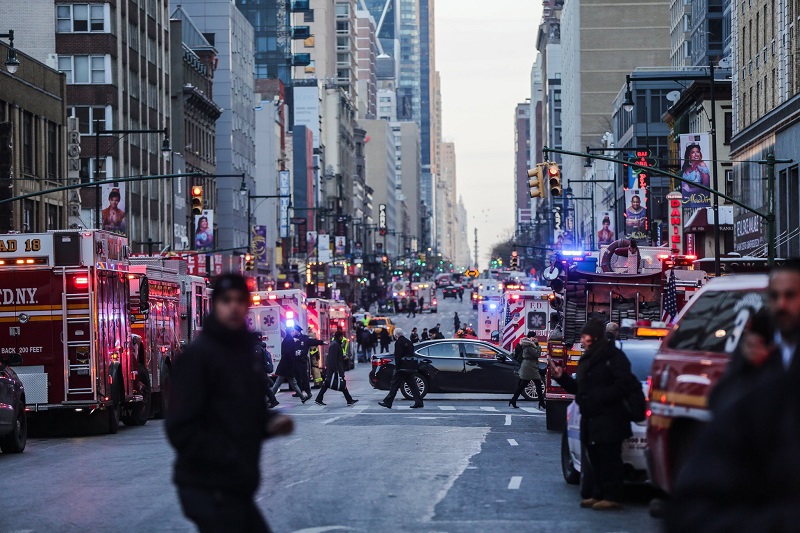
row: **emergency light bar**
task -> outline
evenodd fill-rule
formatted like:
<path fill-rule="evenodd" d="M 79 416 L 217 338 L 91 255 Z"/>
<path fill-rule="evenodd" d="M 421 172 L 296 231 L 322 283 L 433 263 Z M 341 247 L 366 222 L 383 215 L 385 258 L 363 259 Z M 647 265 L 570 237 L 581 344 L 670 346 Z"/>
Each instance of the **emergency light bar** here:
<path fill-rule="evenodd" d="M 650 337 L 663 338 L 668 334 L 670 330 L 669 328 L 647 327 L 638 327 L 636 330 L 636 337 Z"/>
<path fill-rule="evenodd" d="M 583 251 L 575 250 L 563 250 L 561 253 L 562 256 L 570 256 L 572 257 L 581 256 L 585 255 Z"/>
<path fill-rule="evenodd" d="M 13 260 L 0 260 L 0 266 L 11 265 L 21 265 L 25 266 L 32 265 L 47 265 L 48 261 L 46 257 L 39 257 L 35 258 L 21 258 Z"/>

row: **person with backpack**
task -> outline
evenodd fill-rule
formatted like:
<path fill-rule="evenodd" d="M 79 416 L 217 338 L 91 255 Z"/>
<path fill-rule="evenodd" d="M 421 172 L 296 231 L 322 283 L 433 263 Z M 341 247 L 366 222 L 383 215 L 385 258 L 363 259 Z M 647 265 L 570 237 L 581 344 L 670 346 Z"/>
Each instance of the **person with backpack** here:
<path fill-rule="evenodd" d="M 576 379 L 564 372 L 563 368 L 550 361 L 551 376 L 570 394 L 574 394 L 581 413 L 580 433 L 581 443 L 588 457 L 588 463 L 582 463 L 582 474 L 586 479 L 586 492 L 582 491 L 581 507 L 597 510 L 612 510 L 621 508 L 624 468 L 622 458 L 622 442 L 632 436 L 631 425 L 631 415 L 626 405 L 631 395 L 636 393 L 634 386 L 641 392 L 641 386 L 632 373 L 630 363 L 624 353 L 606 337 L 604 323 L 597 321 L 586 322 L 581 333 L 581 342 L 585 350 L 578 363 Z"/>

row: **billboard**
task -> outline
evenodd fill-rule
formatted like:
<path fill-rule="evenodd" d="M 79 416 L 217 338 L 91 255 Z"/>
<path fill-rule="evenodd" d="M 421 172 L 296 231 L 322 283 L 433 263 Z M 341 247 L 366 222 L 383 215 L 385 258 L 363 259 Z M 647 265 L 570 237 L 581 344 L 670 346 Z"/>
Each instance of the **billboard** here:
<path fill-rule="evenodd" d="M 648 238 L 648 230 L 649 226 L 647 208 L 647 198 L 645 189 L 625 189 L 625 236 L 630 239 L 645 240 Z"/>
<path fill-rule="evenodd" d="M 344 257 L 346 253 L 346 243 L 347 239 L 343 236 L 335 236 L 335 250 L 334 255 L 338 258 Z"/>
<path fill-rule="evenodd" d="M 710 172 L 707 159 L 710 155 L 710 135 L 706 133 L 694 134 L 680 134 L 680 151 L 682 155 L 680 175 L 691 183 L 683 182 L 681 186 L 683 201 L 683 206 L 688 208 L 707 207 L 711 205 L 709 193 L 693 185 L 695 183 L 710 187 Z"/>
<path fill-rule="evenodd" d="M 279 171 L 279 193 L 282 198 L 279 198 L 280 216 L 280 238 L 289 238 L 289 208 L 291 199 L 290 196 L 291 192 L 290 185 L 290 175 L 289 171 Z"/>
<path fill-rule="evenodd" d="M 269 263 L 268 262 L 266 241 L 267 233 L 267 227 L 264 225 L 254 225 L 252 228 L 251 243 L 252 241 L 252 253 L 255 259 L 258 263 L 265 264 Z"/>
<path fill-rule="evenodd" d="M 318 243 L 318 261 L 322 263 L 329 263 L 332 261 L 330 245 L 330 235 L 321 233 L 317 235 Z"/>
<path fill-rule="evenodd" d="M 103 230 L 111 231 L 125 235 L 126 233 L 126 183 L 106 183 L 101 186 L 102 201 L 101 216 L 101 226 Z"/>
<path fill-rule="evenodd" d="M 320 94 L 318 86 L 316 84 L 309 86 L 298 86 L 293 88 L 294 104 L 294 126 L 302 125 L 307 127 L 311 131 L 313 146 L 317 150 L 320 146 Z"/>
<path fill-rule="evenodd" d="M 601 211 L 596 214 L 597 226 L 598 230 L 596 235 L 597 245 L 598 248 L 603 245 L 607 245 L 616 240 L 616 230 L 614 222 L 614 213 L 607 211 Z"/>
<path fill-rule="evenodd" d="M 306 247 L 305 249 L 309 256 L 313 256 L 316 255 L 318 242 L 318 235 L 316 231 L 306 231 Z"/>
<path fill-rule="evenodd" d="M 194 232 L 194 249 L 207 251 L 214 249 L 214 240 L 213 229 L 214 215 L 212 210 L 205 210 L 199 215 L 195 215 Z"/>

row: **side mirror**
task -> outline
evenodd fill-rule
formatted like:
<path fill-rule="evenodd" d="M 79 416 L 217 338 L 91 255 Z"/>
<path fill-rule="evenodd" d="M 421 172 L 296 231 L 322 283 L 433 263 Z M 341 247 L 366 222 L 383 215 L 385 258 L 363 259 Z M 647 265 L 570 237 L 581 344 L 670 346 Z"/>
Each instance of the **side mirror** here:
<path fill-rule="evenodd" d="M 7 353 L 3 358 L 3 363 L 8 366 L 18 366 L 22 365 L 23 361 L 22 357 L 19 353 L 15 352 Z"/>

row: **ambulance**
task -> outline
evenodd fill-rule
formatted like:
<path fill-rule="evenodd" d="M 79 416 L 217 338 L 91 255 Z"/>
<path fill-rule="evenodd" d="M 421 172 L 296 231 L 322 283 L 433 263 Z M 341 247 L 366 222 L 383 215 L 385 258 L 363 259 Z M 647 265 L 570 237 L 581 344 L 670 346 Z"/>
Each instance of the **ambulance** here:
<path fill-rule="evenodd" d="M 478 308 L 478 318 L 477 327 L 475 328 L 478 339 L 491 342 L 498 343 L 499 341 L 500 319 L 502 315 L 500 300 L 498 297 L 481 301 L 477 304 Z"/>
<path fill-rule="evenodd" d="M 422 313 L 427 310 L 431 313 L 438 313 L 438 305 L 436 295 L 436 288 L 434 283 L 430 282 L 412 282 L 410 285 L 410 294 L 416 298 L 419 303 L 421 297 L 423 300 L 422 306 L 418 305 L 417 310 L 418 313 Z"/>
<path fill-rule="evenodd" d="M 306 333 L 313 338 L 320 339 L 329 344 L 335 330 L 331 330 L 331 307 L 332 301 L 324 299 L 310 298 L 307 303 L 308 329 Z M 319 346 L 324 361 L 327 355 L 327 346 Z"/>
<path fill-rule="evenodd" d="M 286 330 L 299 326 L 306 332 L 308 325 L 308 301 L 304 291 L 297 289 L 286 289 L 288 290 L 264 291 L 251 292 L 251 306 L 247 316 L 248 329 L 260 334 L 263 341 L 272 355 L 275 366 L 281 359 L 281 342 Z"/>
<path fill-rule="evenodd" d="M 23 364 L 14 368 L 25 388 L 27 410 L 32 417 L 42 416 L 46 413 L 81 412 L 98 416 L 108 432 L 116 433 L 124 412 L 126 424 L 143 423 L 147 378 L 139 372 L 138 360 L 131 352 L 129 254 L 127 241 L 124 237 L 100 230 L 61 230 L 42 233 L 0 235 L 0 349 L 5 353 L 15 352 L 22 356 Z M 139 305 L 149 305 L 146 293 Z"/>
<path fill-rule="evenodd" d="M 500 313 L 498 328 L 500 332 L 500 343 L 503 348 L 512 352 L 521 339 L 531 332 L 536 333 L 545 354 L 547 342 L 551 328 L 551 303 L 554 295 L 551 289 L 543 289 L 539 290 L 519 291 L 507 291 L 501 298 L 499 307 Z"/>
<path fill-rule="evenodd" d="M 140 413 L 143 418 L 151 413 L 160 419 L 167 415 L 169 391 L 174 361 L 184 347 L 201 330 L 203 317 L 208 311 L 208 298 L 205 278 L 188 274 L 188 264 L 185 260 L 145 256 L 130 258 L 129 274 L 132 324 L 131 329 L 137 340 L 141 340 L 142 352 L 137 354 L 140 367 L 137 372 L 146 371 L 150 381 L 149 394 L 145 395 L 145 402 L 150 404 Z M 147 304 L 142 306 L 143 291 Z"/>

